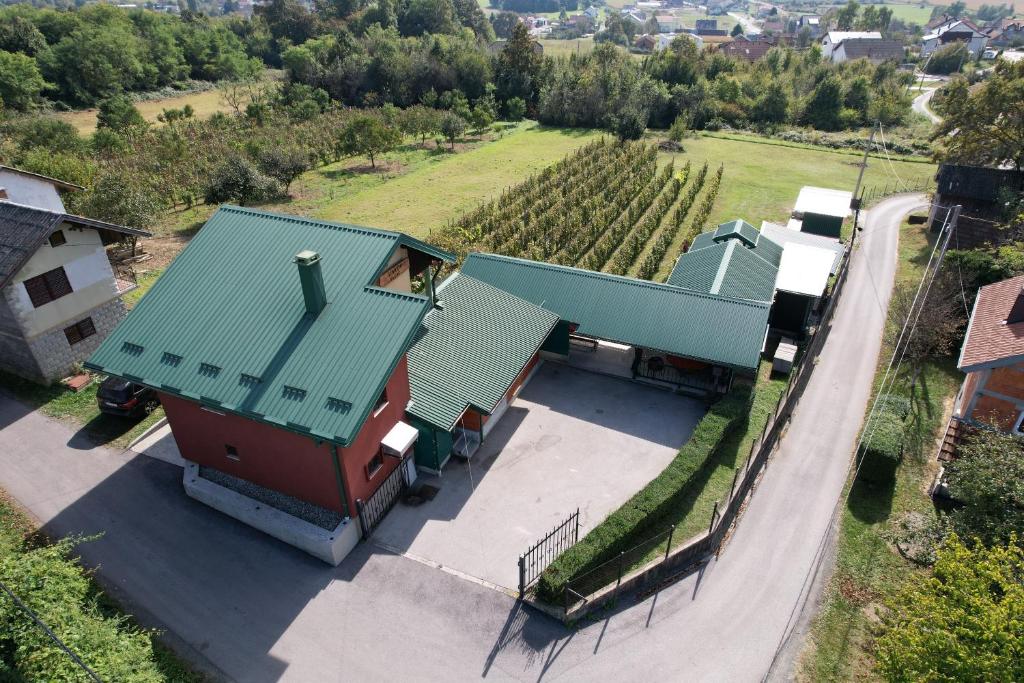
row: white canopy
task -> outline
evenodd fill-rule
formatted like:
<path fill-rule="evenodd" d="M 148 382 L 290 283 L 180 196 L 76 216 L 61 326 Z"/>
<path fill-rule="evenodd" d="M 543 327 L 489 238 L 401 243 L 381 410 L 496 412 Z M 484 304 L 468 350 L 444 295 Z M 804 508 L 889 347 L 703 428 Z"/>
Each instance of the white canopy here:
<path fill-rule="evenodd" d="M 834 238 L 794 230 L 784 226 L 762 221 L 761 228 L 761 234 L 785 247 L 791 243 L 802 244 L 808 246 L 831 250 L 834 256 L 831 273 L 836 273 L 846 248 L 841 242 Z"/>
<path fill-rule="evenodd" d="M 785 246 L 780 264 L 776 286 L 776 290 L 809 296 L 820 297 L 824 293 L 836 254 L 831 250 L 794 243 L 790 243 Z"/>
<path fill-rule="evenodd" d="M 381 445 L 388 454 L 395 455 L 400 457 L 404 455 L 417 439 L 418 435 L 418 430 L 405 422 L 399 420 L 395 425 L 382 440 Z"/>
<path fill-rule="evenodd" d="M 810 213 L 819 215 L 839 217 L 848 217 L 851 213 L 850 207 L 853 196 L 851 192 L 810 186 L 805 186 L 800 190 L 793 213 L 800 214 Z"/>

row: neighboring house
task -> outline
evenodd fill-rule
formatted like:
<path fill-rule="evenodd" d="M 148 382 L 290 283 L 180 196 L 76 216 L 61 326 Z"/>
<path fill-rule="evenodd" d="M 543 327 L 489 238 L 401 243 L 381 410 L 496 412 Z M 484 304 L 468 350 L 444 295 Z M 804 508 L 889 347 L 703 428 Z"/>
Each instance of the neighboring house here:
<path fill-rule="evenodd" d="M 658 34 L 646 34 L 634 40 L 633 47 L 642 52 L 650 52 L 655 50 L 670 49 L 674 40 L 680 37 L 690 40 L 695 44 L 698 50 L 703 49 L 703 41 L 701 37 L 689 33 L 671 34 L 662 33 Z"/>
<path fill-rule="evenodd" d="M 148 232 L 73 215 L 66 212 L 59 192 L 82 188 L 59 180 L 0 166 L 0 340 L 0 369 L 45 385 L 72 374 L 122 318 L 125 310 L 120 297 L 135 287 L 134 273 L 128 268 L 112 266 L 105 247 L 129 237 L 148 236 Z"/>
<path fill-rule="evenodd" d="M 638 51 L 645 52 L 651 52 L 659 47 L 659 41 L 657 35 L 645 34 L 636 38 L 633 43 L 633 47 Z"/>
<path fill-rule="evenodd" d="M 594 6 L 590 6 L 585 9 L 583 13 L 595 22 L 599 19 L 600 15 L 600 11 L 598 7 Z"/>
<path fill-rule="evenodd" d="M 681 31 L 683 27 L 682 21 L 680 18 L 673 15 L 663 15 L 656 15 L 655 18 L 658 24 L 659 30 L 662 33 L 673 33 Z"/>
<path fill-rule="evenodd" d="M 1024 191 L 1024 172 L 1008 169 L 977 167 L 944 163 L 939 167 L 934 207 L 961 205 L 962 211 L 956 226 L 955 243 L 964 250 L 986 245 L 998 245 L 1017 236 L 999 227 L 1006 202 L 1016 195 Z M 929 219 L 932 231 L 937 231 L 946 218 L 946 212 L 934 208 Z"/>
<path fill-rule="evenodd" d="M 812 38 L 817 38 L 821 33 L 821 27 L 820 16 L 816 15 L 804 15 L 799 18 L 797 23 L 798 27 L 798 31 L 805 27 L 809 28 L 810 32 Z"/>
<path fill-rule="evenodd" d="M 952 43 L 961 42 L 966 45 L 971 56 L 976 57 L 984 51 L 989 37 L 982 32 L 972 23 L 965 19 L 952 19 L 934 27 L 929 33 L 922 37 L 920 53 L 922 57 L 928 57 L 936 50 Z"/>
<path fill-rule="evenodd" d="M 999 48 L 1011 47 L 1018 45 L 1024 45 L 1024 21 L 1007 18 L 996 27 L 991 29 L 987 32 L 988 38 L 988 45 Z"/>
<path fill-rule="evenodd" d="M 954 417 L 969 423 L 990 425 L 1009 433 L 1024 435 L 1024 275 L 982 287 L 978 292 L 957 365 L 965 377 L 954 406 Z"/>
<path fill-rule="evenodd" d="M 719 50 L 724 54 L 730 57 L 742 58 L 752 62 L 759 60 L 764 57 L 773 46 L 771 42 L 763 40 L 738 39 L 730 43 L 721 44 Z"/>
<path fill-rule="evenodd" d="M 718 21 L 714 19 L 699 19 L 695 21 L 695 33 L 700 36 L 728 36 L 729 32 L 727 29 L 722 29 L 718 28 Z"/>
<path fill-rule="evenodd" d="M 839 239 L 844 219 L 851 215 L 852 192 L 810 186 L 806 186 L 801 189 L 794 207 L 789 227 L 809 233 Z"/>
<path fill-rule="evenodd" d="M 857 31 L 830 31 L 823 36 L 819 42 L 822 52 L 824 58 L 831 59 L 832 52 L 839 44 L 845 40 L 851 39 L 874 40 L 882 40 L 882 36 L 880 32 L 874 31 L 869 32 Z"/>
<path fill-rule="evenodd" d="M 638 27 L 643 27 L 647 20 L 647 16 L 645 12 L 636 10 L 623 12 L 621 18 L 625 21 L 631 22 Z"/>
<path fill-rule="evenodd" d="M 886 61 L 901 63 L 904 58 L 904 48 L 900 42 L 892 40 L 881 40 L 857 38 L 849 38 L 842 41 L 832 50 L 830 58 L 833 63 L 839 63 L 861 59 L 866 59 L 877 65 Z"/>

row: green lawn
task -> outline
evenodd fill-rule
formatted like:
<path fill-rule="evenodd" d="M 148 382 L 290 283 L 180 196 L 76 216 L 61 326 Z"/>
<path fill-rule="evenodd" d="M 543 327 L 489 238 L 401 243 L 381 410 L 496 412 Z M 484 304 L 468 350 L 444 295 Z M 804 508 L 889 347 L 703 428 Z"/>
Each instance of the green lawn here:
<path fill-rule="evenodd" d="M 544 49 L 544 55 L 554 57 L 567 57 L 572 54 L 576 53 L 581 54 L 587 54 L 594 50 L 594 41 L 592 37 L 588 37 L 571 40 L 552 39 L 548 38 L 538 40 Z"/>
<path fill-rule="evenodd" d="M 893 11 L 893 18 L 899 19 L 907 23 L 913 23 L 923 27 L 930 20 L 933 8 L 932 5 L 919 3 L 917 4 L 887 4 L 883 5 Z"/>
<path fill-rule="evenodd" d="M 936 514 L 926 490 L 936 471 L 935 440 L 944 425 L 943 419 L 962 378 L 950 359 L 927 367 L 912 398 L 913 413 L 907 441 L 909 450 L 893 472 L 880 476 L 878 472 L 848 484 L 849 499 L 842 511 L 835 572 L 827 588 L 821 611 L 816 618 L 800 667 L 799 679 L 809 681 L 832 680 L 877 680 L 873 660 L 873 630 L 877 606 L 907 581 L 914 580 L 921 570 L 902 558 L 894 549 L 891 539 L 898 520 L 907 512 Z M 919 280 L 932 245 L 923 227 L 906 224 L 901 228 L 897 282 L 915 282 Z M 892 350 L 883 346 L 876 378 L 876 391 Z M 902 376 L 896 383 L 896 392 L 908 395 L 908 379 Z"/>
<path fill-rule="evenodd" d="M 578 147 L 602 135 L 602 131 L 548 128 L 530 122 L 501 139 L 456 155 L 441 154 L 395 178 L 364 184 L 360 189 L 328 202 L 313 215 L 321 218 L 404 231 L 416 237 L 425 237 L 431 228 L 437 228 L 478 204 L 490 199 L 507 187 L 519 183 L 527 176 L 559 160 Z"/>

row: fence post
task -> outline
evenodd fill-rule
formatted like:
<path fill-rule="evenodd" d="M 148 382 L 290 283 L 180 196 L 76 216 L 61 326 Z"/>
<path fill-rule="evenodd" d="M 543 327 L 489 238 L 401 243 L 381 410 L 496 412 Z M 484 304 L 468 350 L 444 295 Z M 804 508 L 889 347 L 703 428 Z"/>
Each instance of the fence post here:
<path fill-rule="evenodd" d="M 718 512 L 718 501 L 715 501 L 708 532 L 710 534 L 712 533 Z"/>
<path fill-rule="evenodd" d="M 625 553 L 624 551 L 620 551 L 618 566 L 618 576 L 616 584 L 616 588 L 614 594 L 614 598 L 617 600 L 623 572 L 624 559 Z"/>
<path fill-rule="evenodd" d="M 666 546 L 665 556 L 663 561 L 667 561 L 670 552 L 672 539 L 673 537 L 675 525 L 670 525 Z"/>
<path fill-rule="evenodd" d="M 365 540 L 368 538 L 369 534 L 364 512 L 364 505 L 362 499 L 356 499 L 357 512 L 362 530 L 362 539 Z"/>
<path fill-rule="evenodd" d="M 578 506 L 575 516 L 575 525 L 574 540 L 574 544 L 578 542 L 579 534 L 579 514 L 580 510 Z"/>
<path fill-rule="evenodd" d="M 735 492 L 735 487 L 739 472 L 739 469 L 735 469 L 734 476 L 732 483 L 730 491 L 730 500 Z"/>
<path fill-rule="evenodd" d="M 519 598 L 522 599 L 525 593 L 525 555 L 520 555 L 518 563 L 519 575 Z"/>

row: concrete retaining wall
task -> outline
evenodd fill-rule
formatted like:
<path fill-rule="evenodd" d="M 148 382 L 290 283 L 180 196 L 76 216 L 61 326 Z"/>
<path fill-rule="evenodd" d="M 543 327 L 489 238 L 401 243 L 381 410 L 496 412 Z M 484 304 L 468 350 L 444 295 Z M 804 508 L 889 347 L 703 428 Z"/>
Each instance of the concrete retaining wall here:
<path fill-rule="evenodd" d="M 198 464 L 186 460 L 183 477 L 183 486 L 188 496 L 267 534 L 299 549 L 333 566 L 337 566 L 357 544 L 362 535 L 358 520 L 347 517 L 335 530 L 329 531 L 200 477 Z"/>

